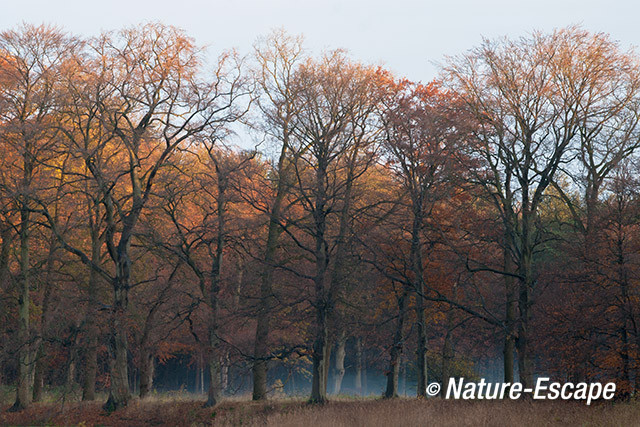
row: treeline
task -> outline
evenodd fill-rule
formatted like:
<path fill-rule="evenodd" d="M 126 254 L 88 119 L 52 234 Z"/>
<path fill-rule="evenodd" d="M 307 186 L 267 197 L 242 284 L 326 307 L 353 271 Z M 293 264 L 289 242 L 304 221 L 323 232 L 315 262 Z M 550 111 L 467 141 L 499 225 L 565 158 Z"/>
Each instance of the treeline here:
<path fill-rule="evenodd" d="M 355 387 L 362 390 L 367 368 L 382 371 L 388 379 L 384 397 L 397 397 L 401 368 L 416 379 L 418 396 L 424 396 L 429 375 L 444 383 L 459 375 L 472 375 L 473 362 L 501 352 L 506 383 L 519 379 L 528 388 L 537 373 L 572 381 L 616 380 L 620 396 L 631 395 L 640 387 L 639 210 L 637 157 L 640 144 L 640 68 L 638 56 L 607 36 L 572 27 L 515 40 L 488 40 L 464 54 L 446 60 L 439 79 L 425 85 L 400 78 L 379 67 L 359 63 L 340 50 L 311 55 L 300 39 L 278 30 L 259 40 L 247 57 L 230 50 L 213 61 L 182 30 L 160 24 L 148 24 L 88 39 L 76 37 L 52 27 L 27 25 L 0 33 L 0 383 L 16 385 L 16 411 L 42 398 L 45 387 L 82 388 L 82 400 L 94 400 L 98 389 L 108 390 L 107 410 L 125 407 L 135 391 L 143 398 L 153 390 L 154 367 L 175 356 L 208 366 L 198 377 L 201 386 L 208 382 L 208 405 L 216 405 L 229 389 L 229 375 L 251 370 L 253 398 L 262 400 L 288 380 L 268 370 L 310 376 L 312 402 L 325 402 L 328 390 L 340 393 L 348 359 L 354 363 Z M 237 130 L 244 140 L 244 150 L 230 144 Z"/>

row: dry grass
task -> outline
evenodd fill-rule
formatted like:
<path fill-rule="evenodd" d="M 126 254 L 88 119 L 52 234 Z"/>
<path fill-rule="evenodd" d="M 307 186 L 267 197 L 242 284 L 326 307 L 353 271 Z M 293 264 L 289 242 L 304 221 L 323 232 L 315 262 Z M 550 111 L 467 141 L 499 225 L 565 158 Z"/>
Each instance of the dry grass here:
<path fill-rule="evenodd" d="M 414 399 L 384 400 L 337 400 L 323 406 L 310 405 L 301 400 L 287 399 L 258 403 L 247 401 L 228 401 L 215 408 L 202 408 L 202 401 L 188 400 L 180 396 L 158 398 L 141 401 L 135 400 L 125 409 L 109 415 L 103 412 L 99 403 L 67 403 L 63 411 L 59 404 L 45 403 L 33 405 L 29 410 L 17 413 L 6 413 L 7 405 L 0 408 L 0 425 L 61 425 L 158 426 L 162 425 L 199 426 L 204 425 L 227 426 L 384 426 L 422 426 L 427 425 L 450 426 L 494 426 L 517 425 L 534 426 L 555 425 L 604 426 L 631 426 L 640 423 L 640 403 L 605 403 L 586 406 L 580 403 L 559 401 L 552 402 L 510 401 L 458 401 L 433 399 L 422 401 Z"/>

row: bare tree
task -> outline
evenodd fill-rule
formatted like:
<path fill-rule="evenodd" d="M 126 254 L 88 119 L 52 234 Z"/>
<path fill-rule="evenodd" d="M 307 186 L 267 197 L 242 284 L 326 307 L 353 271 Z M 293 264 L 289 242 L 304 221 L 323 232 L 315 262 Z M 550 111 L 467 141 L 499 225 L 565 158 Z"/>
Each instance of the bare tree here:
<path fill-rule="evenodd" d="M 529 329 L 537 277 L 535 254 L 544 237 L 538 218 L 539 208 L 547 196 L 547 190 L 562 169 L 568 168 L 579 142 L 580 127 L 593 111 L 584 104 L 599 99 L 601 86 L 608 79 L 600 77 L 604 68 L 616 67 L 607 57 L 611 44 L 601 35 L 593 35 L 574 26 L 548 34 L 534 33 L 531 37 L 513 40 L 485 41 L 483 45 L 462 56 L 450 60 L 445 70 L 445 75 L 451 87 L 458 92 L 478 121 L 475 135 L 480 144 L 469 147 L 469 153 L 483 163 L 476 171 L 475 182 L 482 187 L 502 218 L 504 230 L 505 269 L 501 272 L 506 278 L 506 311 L 505 370 L 512 370 L 509 347 L 514 339 L 518 355 L 519 370 L 522 383 L 531 386 L 533 379 L 532 333 Z M 512 288 L 510 276 L 518 281 L 516 289 Z M 511 372 L 505 372 L 505 380 L 513 378 Z M 514 317 L 516 299 L 519 314 Z"/>
<path fill-rule="evenodd" d="M 110 137 L 93 144 L 89 150 L 83 149 L 84 143 L 79 145 L 79 152 L 99 193 L 105 219 L 104 237 L 108 255 L 112 265 L 110 269 L 97 265 L 80 249 L 64 241 L 63 246 L 80 257 L 82 261 L 101 274 L 112 285 L 113 297 L 110 313 L 110 368 L 111 390 L 105 408 L 111 410 L 126 406 L 130 397 L 128 384 L 126 319 L 132 267 L 131 244 L 138 221 L 147 204 L 157 177 L 179 147 L 190 143 L 196 134 L 221 129 L 244 113 L 244 109 L 236 107 L 240 98 L 248 93 L 239 69 L 240 61 L 232 54 L 221 55 L 211 81 L 204 80 L 201 71 L 200 51 L 186 35 L 176 28 L 155 24 L 148 24 L 138 28 L 127 29 L 115 34 L 104 34 L 92 42 L 86 65 L 94 77 L 94 90 L 85 92 L 88 104 L 95 107 L 84 119 L 94 121 L 106 130 Z M 72 130 L 66 133 L 71 140 L 76 135 Z"/>
<path fill-rule="evenodd" d="M 292 162 L 290 148 L 296 110 L 295 98 L 299 89 L 293 83 L 295 72 L 303 58 L 302 41 L 300 37 L 292 37 L 280 30 L 271 34 L 256 46 L 254 55 L 258 66 L 256 77 L 262 92 L 257 104 L 263 116 L 262 129 L 269 139 L 280 147 L 280 151 L 272 171 L 274 196 L 267 209 L 268 218 L 267 235 L 264 251 L 259 303 L 253 357 L 253 400 L 265 399 L 267 391 L 267 373 L 269 354 L 269 337 L 272 313 L 275 302 L 273 284 L 276 252 L 281 231 L 280 226 L 282 209 L 286 194 L 290 191 Z"/>
<path fill-rule="evenodd" d="M 0 116 L 3 150 L 7 155 L 2 169 L 16 177 L 15 183 L 3 189 L 11 195 L 20 214 L 19 230 L 20 250 L 20 279 L 18 350 L 18 362 L 19 370 L 16 401 L 13 407 L 17 411 L 28 406 L 31 401 L 30 390 L 30 375 L 32 371 L 34 358 L 31 349 L 34 339 L 31 335 L 29 323 L 30 311 L 30 235 L 34 225 L 32 217 L 33 196 L 44 188 L 42 180 L 46 171 L 44 165 L 56 155 L 53 148 L 58 141 L 55 123 L 57 114 L 56 103 L 60 69 L 73 53 L 77 42 L 57 29 L 51 27 L 26 25 L 18 29 L 6 31 L 0 34 L 0 69 L 3 75 L 3 83 L 0 87 Z"/>
<path fill-rule="evenodd" d="M 464 129 L 464 123 L 457 117 L 454 99 L 446 94 L 434 83 L 426 86 L 400 82 L 388 100 L 384 114 L 386 140 L 384 145 L 390 165 L 405 195 L 406 210 L 411 220 L 411 226 L 405 229 L 410 238 L 406 273 L 400 272 L 405 289 L 398 295 L 399 318 L 393 346 L 391 348 L 391 365 L 389 370 L 386 397 L 397 397 L 399 360 L 402 350 L 406 297 L 413 292 L 416 296 L 416 317 L 418 337 L 416 366 L 418 374 L 417 396 L 425 396 L 427 383 L 427 336 L 425 314 L 425 297 L 430 287 L 425 282 L 425 231 L 430 214 L 436 203 L 446 195 L 451 182 L 455 163 L 454 151 L 458 146 L 458 138 L 465 137 L 457 128 Z"/>
<path fill-rule="evenodd" d="M 333 313 L 340 282 L 332 279 L 330 264 L 332 254 L 331 219 L 337 212 L 349 213 L 350 186 L 366 169 L 370 157 L 360 157 L 364 152 L 363 142 L 369 139 L 357 137 L 363 129 L 368 129 L 361 135 L 369 135 L 371 105 L 380 102 L 379 89 L 379 75 L 376 69 L 352 63 L 339 50 L 326 55 L 318 62 L 309 61 L 300 68 L 295 77 L 300 89 L 296 98 L 296 113 L 294 130 L 295 142 L 291 148 L 295 158 L 294 168 L 297 196 L 305 213 L 304 217 L 299 219 L 288 218 L 285 230 L 308 256 L 314 267 L 314 273 L 310 275 L 299 272 L 295 273 L 312 281 L 314 285 L 312 304 L 314 312 L 312 357 L 313 361 L 311 401 L 321 403 L 326 402 L 326 386 L 329 352 L 329 321 Z M 296 237 L 293 228 L 301 231 L 311 239 L 310 244 Z M 343 245 L 347 228 L 345 219 L 342 232 Z"/>

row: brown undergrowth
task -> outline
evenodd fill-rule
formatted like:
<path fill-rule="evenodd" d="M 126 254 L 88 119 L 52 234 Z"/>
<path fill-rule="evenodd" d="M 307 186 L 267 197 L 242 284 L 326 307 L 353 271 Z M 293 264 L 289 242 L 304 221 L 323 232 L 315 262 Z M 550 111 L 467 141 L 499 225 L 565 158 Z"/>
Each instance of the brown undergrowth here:
<path fill-rule="evenodd" d="M 640 424 L 640 403 L 599 403 L 589 406 L 580 403 L 560 401 L 461 401 L 432 399 L 428 400 L 406 399 L 389 400 L 355 399 L 333 401 L 323 406 L 311 405 L 300 399 L 284 399 L 258 403 L 249 401 L 227 401 L 215 408 L 204 408 L 201 401 L 182 399 L 157 399 L 135 400 L 126 408 L 109 415 L 102 410 L 100 402 L 85 403 L 75 402 L 65 404 L 39 403 L 25 411 L 14 413 L 7 412 L 9 405 L 3 405 L 0 414 L 0 425 L 160 426 L 330 426 L 334 427 L 345 426 L 423 426 L 427 425 L 448 426 L 522 426 L 565 425 L 594 426 L 630 426 Z"/>

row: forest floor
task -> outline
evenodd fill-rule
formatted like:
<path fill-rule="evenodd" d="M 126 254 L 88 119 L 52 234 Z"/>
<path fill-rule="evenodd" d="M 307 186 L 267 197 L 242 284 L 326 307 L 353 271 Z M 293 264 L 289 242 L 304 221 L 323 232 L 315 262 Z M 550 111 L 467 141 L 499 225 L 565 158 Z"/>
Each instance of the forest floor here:
<path fill-rule="evenodd" d="M 127 408 L 108 415 L 102 411 L 100 402 L 83 403 L 77 402 L 55 402 L 37 403 L 27 410 L 15 413 L 6 411 L 10 406 L 5 400 L 0 407 L 0 425 L 161 426 L 203 426 L 207 425 L 224 426 L 373 426 L 491 426 L 520 425 L 529 426 L 552 425 L 606 426 L 631 426 L 640 424 L 640 402 L 610 403 L 598 403 L 587 406 L 583 403 L 559 401 L 464 401 L 433 399 L 421 400 L 404 398 L 395 400 L 337 398 L 322 406 L 309 405 L 303 399 L 278 399 L 257 403 L 246 400 L 229 400 L 214 408 L 204 408 L 202 402 L 177 395 L 159 396 L 148 399 L 132 401 Z"/>

